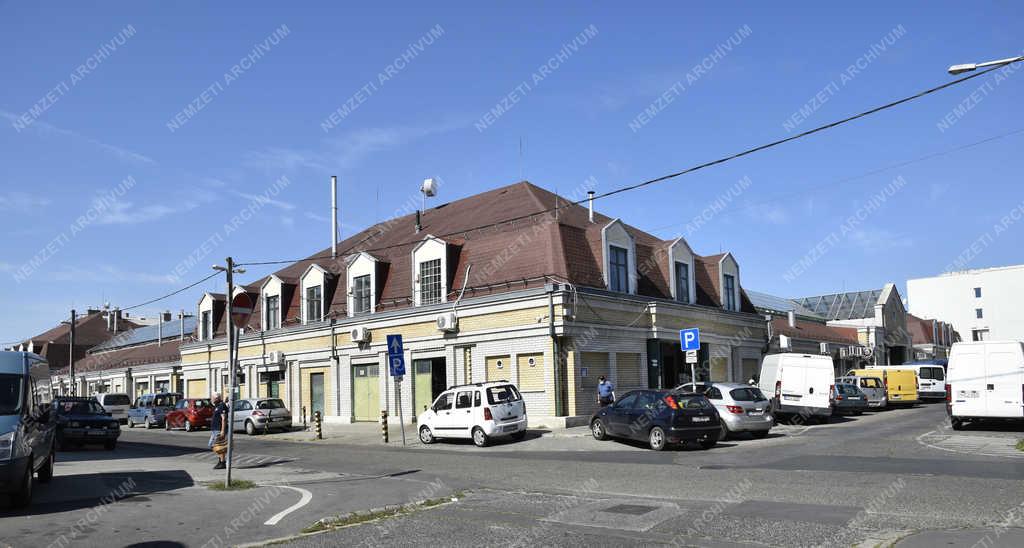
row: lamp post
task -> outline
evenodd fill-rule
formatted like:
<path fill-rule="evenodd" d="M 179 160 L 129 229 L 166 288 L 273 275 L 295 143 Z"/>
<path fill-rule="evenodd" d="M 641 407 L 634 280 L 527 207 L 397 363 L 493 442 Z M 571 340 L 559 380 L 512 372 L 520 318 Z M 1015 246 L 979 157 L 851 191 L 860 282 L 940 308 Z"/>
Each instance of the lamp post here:
<path fill-rule="evenodd" d="M 1015 57 L 980 63 L 975 63 L 961 64 L 950 66 L 948 69 L 949 74 L 956 75 L 966 72 L 974 71 L 974 70 L 988 67 L 1005 65 L 1017 62 L 1024 61 L 1024 56 Z"/>
<path fill-rule="evenodd" d="M 226 266 L 212 265 L 213 270 L 225 272 L 227 281 L 227 328 L 228 366 L 231 382 L 231 388 L 227 416 L 222 417 L 222 421 L 227 421 L 227 438 L 226 472 L 225 487 L 230 487 L 231 482 L 233 437 L 233 409 L 236 394 L 238 390 L 235 366 L 235 350 L 234 345 L 235 335 L 232 315 L 233 311 L 232 303 L 233 297 L 233 274 L 246 272 L 241 268 L 235 268 L 232 257 L 226 257 Z"/>

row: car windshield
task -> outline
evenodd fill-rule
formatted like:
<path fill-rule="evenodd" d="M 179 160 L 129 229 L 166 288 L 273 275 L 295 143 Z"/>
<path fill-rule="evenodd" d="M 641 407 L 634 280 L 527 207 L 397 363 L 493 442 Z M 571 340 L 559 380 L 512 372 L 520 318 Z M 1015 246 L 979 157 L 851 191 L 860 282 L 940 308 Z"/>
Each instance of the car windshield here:
<path fill-rule="evenodd" d="M 199 400 L 195 400 L 194 405 L 195 408 L 209 408 L 214 407 L 209 399 L 201 399 Z"/>
<path fill-rule="evenodd" d="M 280 409 L 285 408 L 283 401 L 279 399 L 272 399 L 268 400 L 264 400 L 257 402 L 256 409 Z"/>
<path fill-rule="evenodd" d="M 744 388 L 737 388 L 730 391 L 730 396 L 737 401 L 766 401 L 767 399 L 759 388 L 751 387 L 746 387 Z"/>
<path fill-rule="evenodd" d="M 497 386 L 494 386 L 487 389 L 487 395 L 489 404 L 508 403 L 521 400 L 521 396 L 516 388 L 512 385 L 501 385 Z"/>
<path fill-rule="evenodd" d="M 181 398 L 181 396 L 177 394 L 163 394 L 157 395 L 154 399 L 154 405 L 164 407 L 173 407 Z"/>
<path fill-rule="evenodd" d="M 684 396 L 676 394 L 674 398 L 678 406 L 683 409 L 707 409 L 713 407 L 706 397 L 699 395 L 692 395 Z"/>
<path fill-rule="evenodd" d="M 19 414 L 21 409 L 23 380 L 22 375 L 4 374 L 0 374 L 0 415 L 12 415 Z"/>
<path fill-rule="evenodd" d="M 124 394 L 111 394 L 104 397 L 104 405 L 130 405 L 130 400 L 128 396 Z"/>
<path fill-rule="evenodd" d="M 63 415 L 105 415 L 106 412 L 98 402 L 94 401 L 62 401 L 58 403 L 58 414 Z"/>

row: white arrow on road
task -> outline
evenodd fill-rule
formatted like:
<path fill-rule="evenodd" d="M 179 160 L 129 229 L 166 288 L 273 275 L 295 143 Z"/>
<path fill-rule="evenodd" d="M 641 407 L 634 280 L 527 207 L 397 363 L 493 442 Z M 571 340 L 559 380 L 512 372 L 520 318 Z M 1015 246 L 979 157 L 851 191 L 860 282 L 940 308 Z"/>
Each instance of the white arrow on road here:
<path fill-rule="evenodd" d="M 268 519 L 264 524 L 267 525 L 276 525 L 279 521 L 292 512 L 299 509 L 309 503 L 312 499 L 312 493 L 307 490 L 295 487 L 284 485 L 280 485 L 277 487 L 295 490 L 301 494 L 300 501 Z"/>

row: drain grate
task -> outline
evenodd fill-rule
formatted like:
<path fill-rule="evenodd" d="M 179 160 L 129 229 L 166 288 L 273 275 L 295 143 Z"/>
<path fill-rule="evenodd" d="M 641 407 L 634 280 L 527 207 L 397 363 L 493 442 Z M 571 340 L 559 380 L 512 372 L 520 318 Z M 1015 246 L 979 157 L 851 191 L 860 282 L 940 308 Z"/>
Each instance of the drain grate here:
<path fill-rule="evenodd" d="M 659 507 L 652 506 L 629 504 L 622 504 L 614 506 L 601 510 L 602 512 L 629 515 L 643 515 L 651 512 L 657 509 Z"/>

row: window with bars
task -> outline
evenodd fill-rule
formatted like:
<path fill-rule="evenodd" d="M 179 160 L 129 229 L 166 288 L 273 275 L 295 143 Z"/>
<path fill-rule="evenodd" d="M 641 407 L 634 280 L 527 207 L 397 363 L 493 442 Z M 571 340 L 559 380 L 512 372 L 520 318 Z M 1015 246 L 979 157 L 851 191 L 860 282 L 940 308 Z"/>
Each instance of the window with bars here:
<path fill-rule="evenodd" d="M 675 262 L 676 288 L 676 298 L 678 302 L 688 303 L 690 302 L 689 293 L 689 271 L 687 263 L 679 262 Z"/>
<path fill-rule="evenodd" d="M 439 258 L 434 260 L 424 261 L 419 264 L 419 279 L 420 305 L 436 304 L 441 302 L 441 262 Z"/>
<path fill-rule="evenodd" d="M 275 329 L 280 327 L 280 297 L 276 295 L 265 297 L 265 330 Z"/>
<path fill-rule="evenodd" d="M 736 300 L 735 277 L 726 273 L 724 276 L 724 304 L 726 310 L 734 311 L 738 310 Z"/>
<path fill-rule="evenodd" d="M 322 320 L 323 312 L 322 286 L 317 285 L 306 289 L 306 322 L 313 322 Z"/>
<path fill-rule="evenodd" d="M 625 292 L 629 293 L 628 270 L 628 250 L 615 246 L 610 246 L 609 279 L 609 289 L 613 291 Z"/>
<path fill-rule="evenodd" d="M 364 275 L 353 278 L 353 314 L 365 314 L 370 312 L 371 308 L 371 292 L 370 275 Z"/>

